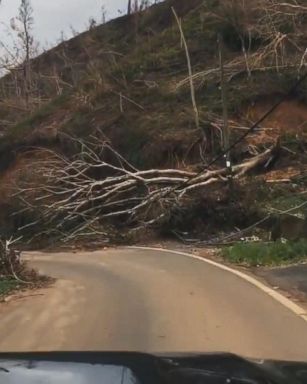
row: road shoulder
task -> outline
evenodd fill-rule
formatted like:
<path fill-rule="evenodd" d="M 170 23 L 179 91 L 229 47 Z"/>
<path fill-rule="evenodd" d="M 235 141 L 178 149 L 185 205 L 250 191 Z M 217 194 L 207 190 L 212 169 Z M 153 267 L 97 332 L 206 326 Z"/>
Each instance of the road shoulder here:
<path fill-rule="evenodd" d="M 176 242 L 170 241 L 164 241 L 162 242 L 157 242 L 145 245 L 148 247 L 157 248 L 173 251 L 182 252 L 211 261 L 231 269 L 233 269 L 259 281 L 259 283 L 264 285 L 285 297 L 285 298 L 298 305 L 307 313 L 307 263 L 287 266 L 275 267 L 261 267 L 257 268 L 240 265 L 227 262 L 218 253 L 216 247 L 197 247 Z"/>

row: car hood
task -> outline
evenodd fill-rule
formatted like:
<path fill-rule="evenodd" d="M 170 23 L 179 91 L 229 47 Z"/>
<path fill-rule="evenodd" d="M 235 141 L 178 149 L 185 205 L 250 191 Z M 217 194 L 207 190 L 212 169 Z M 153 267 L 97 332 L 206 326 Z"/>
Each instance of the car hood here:
<path fill-rule="evenodd" d="M 136 353 L 109 353 L 105 352 L 71 353 L 0 354 L 0 384 L 88 384 L 133 384 L 170 383 L 183 384 L 187 383 L 208 384 L 214 383 L 251 384 L 282 384 L 286 383 L 297 384 L 307 383 L 307 363 L 249 360 L 230 354 L 213 354 L 165 355 L 161 356 Z"/>

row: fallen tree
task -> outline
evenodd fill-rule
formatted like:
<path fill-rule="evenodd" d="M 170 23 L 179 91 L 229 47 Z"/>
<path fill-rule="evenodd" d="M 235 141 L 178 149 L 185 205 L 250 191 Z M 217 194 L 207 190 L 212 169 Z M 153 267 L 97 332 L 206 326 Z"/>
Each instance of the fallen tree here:
<path fill-rule="evenodd" d="M 62 239 L 68 241 L 81 237 L 94 236 L 110 239 L 110 233 L 116 228 L 125 228 L 133 231 L 151 225 L 157 225 L 169 218 L 173 211 L 185 206 L 196 193 L 206 193 L 210 187 L 218 188 L 222 184 L 228 183 L 229 178 L 238 179 L 258 167 L 266 167 L 276 154 L 276 145 L 260 154 L 234 166 L 230 176 L 229 169 L 223 168 L 211 169 L 199 173 L 176 169 L 161 169 L 139 170 L 134 167 L 110 146 L 108 142 L 95 139 L 89 143 L 77 141 L 81 151 L 71 159 L 53 151 L 45 149 L 35 149 L 35 163 L 29 167 L 30 178 L 17 185 L 15 195 L 23 205 L 21 212 L 31 214 L 34 220 L 21 227 L 20 231 L 25 233 L 30 231 L 37 236 L 45 236 Z"/>

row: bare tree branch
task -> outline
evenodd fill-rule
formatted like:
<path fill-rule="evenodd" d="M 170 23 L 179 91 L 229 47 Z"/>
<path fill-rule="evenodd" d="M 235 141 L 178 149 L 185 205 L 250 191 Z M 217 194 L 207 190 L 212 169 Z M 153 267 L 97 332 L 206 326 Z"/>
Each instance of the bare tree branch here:
<path fill-rule="evenodd" d="M 222 184 L 227 182 L 227 168 L 209 170 L 199 176 L 193 172 L 175 169 L 165 169 L 137 170 L 130 167 L 116 151 L 110 149 L 110 145 L 97 139 L 91 143 L 83 143 L 79 141 L 81 152 L 72 159 L 65 158 L 61 155 L 50 150 L 38 149 L 35 155 L 37 160 L 34 168 L 29 169 L 29 178 L 16 186 L 15 196 L 21 203 L 23 212 L 28 212 L 34 218 L 33 222 L 27 223 L 20 229 L 22 233 L 30 230 L 38 235 L 59 236 L 67 240 L 91 234 L 108 238 L 111 234 L 105 229 L 109 226 L 122 226 L 133 229 L 158 223 L 167 218 L 175 207 L 183 207 L 195 193 L 203 192 L 210 186 Z M 258 166 L 265 167 L 274 154 L 274 147 L 240 164 L 234 166 L 233 171 L 234 178 L 242 177 L 247 173 Z M 113 155 L 113 160 L 106 161 L 104 156 L 106 150 Z M 122 166 L 113 165 L 120 159 Z"/>

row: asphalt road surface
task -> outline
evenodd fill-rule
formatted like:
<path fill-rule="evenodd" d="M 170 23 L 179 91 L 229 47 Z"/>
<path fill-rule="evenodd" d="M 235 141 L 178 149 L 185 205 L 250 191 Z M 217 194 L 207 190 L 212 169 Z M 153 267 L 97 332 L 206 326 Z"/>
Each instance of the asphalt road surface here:
<path fill-rule="evenodd" d="M 272 268 L 263 268 L 258 271 L 259 276 L 263 277 L 269 284 L 273 286 L 277 286 L 287 292 L 291 293 L 305 302 L 307 302 L 307 264 L 300 264 L 298 265 L 291 266 Z"/>
<path fill-rule="evenodd" d="M 247 357 L 295 360 L 307 360 L 307 323 L 264 292 L 237 276 L 201 261 L 176 254 L 150 250 L 118 249 L 95 252 L 61 253 L 53 254 L 33 253 L 26 255 L 33 265 L 42 272 L 58 279 L 54 286 L 28 293 L 23 297 L 0 306 L 0 351 L 110 350 L 156 352 L 233 352 Z"/>

